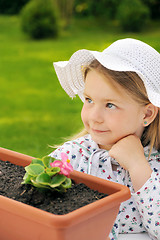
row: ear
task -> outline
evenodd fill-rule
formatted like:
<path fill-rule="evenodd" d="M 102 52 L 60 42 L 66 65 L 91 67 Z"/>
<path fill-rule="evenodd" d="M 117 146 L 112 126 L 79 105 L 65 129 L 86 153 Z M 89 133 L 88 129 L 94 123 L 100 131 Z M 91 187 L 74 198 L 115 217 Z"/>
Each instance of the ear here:
<path fill-rule="evenodd" d="M 145 127 L 149 125 L 153 122 L 157 115 L 158 111 L 158 107 L 154 106 L 151 102 L 150 104 L 146 105 L 144 109 L 144 112 L 143 125 Z"/>

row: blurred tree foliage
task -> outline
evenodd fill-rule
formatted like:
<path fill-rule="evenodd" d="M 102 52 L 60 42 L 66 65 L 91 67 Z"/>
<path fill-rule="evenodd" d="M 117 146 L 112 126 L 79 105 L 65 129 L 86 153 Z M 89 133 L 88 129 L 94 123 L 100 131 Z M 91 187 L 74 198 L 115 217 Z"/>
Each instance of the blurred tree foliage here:
<path fill-rule="evenodd" d="M 61 19 L 61 23 L 62 21 L 64 26 L 65 26 L 69 25 L 72 17 L 73 16 L 73 12 L 75 0 L 53 0 L 55 6 L 59 14 L 59 18 Z"/>
<path fill-rule="evenodd" d="M 125 31 L 133 31 L 131 32 L 141 31 L 148 24 L 150 19 L 160 19 L 160 0 L 102 0 L 98 1 L 90 0 L 75 0 L 75 5 L 74 9 L 75 15 L 80 17 L 89 16 L 95 17 L 97 21 L 103 22 L 104 24 L 109 22 L 111 20 L 116 20 L 118 25 Z"/>
<path fill-rule="evenodd" d="M 90 0 L 75 0 L 74 9 L 76 17 L 77 16 L 82 16 L 80 17 L 87 16 L 103 17 L 107 17 L 110 19 L 115 19 L 117 10 L 119 7 L 125 0 L 102 0 L 98 1 Z M 160 19 L 160 0 L 140 0 L 140 2 L 149 8 L 150 14 L 152 19 Z M 130 2 L 134 4 L 134 0 L 130 0 L 132 1 Z"/>
<path fill-rule="evenodd" d="M 28 2 L 30 1 L 28 0 L 0 0 L 0 13 L 3 14 L 15 14 L 19 13 L 22 7 Z"/>
<path fill-rule="evenodd" d="M 147 26 L 147 24 L 149 21 L 150 17 L 150 13 L 149 9 L 142 1 L 138 0 L 131 1 L 129 0 L 123 0 L 119 5 L 117 11 L 116 19 L 119 20 L 120 26 L 122 29 L 122 30 L 127 31 L 138 32 L 142 30 L 143 28 L 143 27 Z"/>
<path fill-rule="evenodd" d="M 56 37 L 58 34 L 58 26 L 56 14 L 54 5 L 52 0 L 30 0 L 24 7 L 21 12 L 21 19 L 22 29 L 32 38 L 39 39 L 51 37 Z"/>
<path fill-rule="evenodd" d="M 65 26 L 69 25 L 73 16 L 82 18 L 85 17 L 90 17 L 96 18 L 96 21 L 100 21 L 100 23 L 106 23 L 110 20 L 118 20 L 119 24 L 122 25 L 123 30 L 130 27 L 124 27 L 124 21 L 130 21 L 132 26 L 133 26 L 136 22 L 138 30 L 138 25 L 140 25 L 140 27 L 146 24 L 148 19 L 148 15 L 152 19 L 160 19 L 160 0 L 130 0 L 130 9 L 126 4 L 126 0 L 101 0 L 97 1 L 93 0 L 51 0 L 53 3 L 56 10 L 56 14 L 61 24 L 61 26 Z M 0 0 L 0 14 L 18 14 L 23 6 L 33 0 Z M 138 17 L 137 14 L 133 14 L 137 7 L 138 13 Z M 43 3 L 38 7 L 43 9 Z M 46 5 L 49 4 L 44 0 L 43 0 Z M 125 17 L 122 17 L 124 13 Z M 142 20 L 144 16 L 144 21 Z M 137 24 L 139 20 L 140 22 Z M 135 29 L 136 32 L 136 26 Z M 140 10 L 139 8 L 140 5 Z"/>
<path fill-rule="evenodd" d="M 107 18 L 114 19 L 116 12 L 117 6 L 118 6 L 120 1 L 118 0 L 102 0 L 98 1 L 90 0 L 75 0 L 75 15 L 80 16 L 90 16 L 99 17 L 103 18 L 103 17 Z M 124 0 L 120 0 L 122 1 Z"/>
<path fill-rule="evenodd" d="M 148 7 L 150 10 L 150 14 L 152 19 L 160 19 L 160 0 L 142 0 L 143 3 L 147 6 L 148 6 Z"/>
<path fill-rule="evenodd" d="M 108 17 L 112 19 L 115 17 L 117 9 L 119 5 L 119 4 L 123 3 L 124 0 L 101 0 L 97 1 L 93 0 L 51 0 L 57 4 L 60 15 L 60 17 L 64 18 L 68 22 L 69 22 L 74 12 L 74 15 L 83 17 L 84 16 L 93 16 L 97 17 L 101 16 Z M 21 9 L 26 3 L 30 1 L 31 0 L 0 0 L 0 13 L 5 14 L 15 14 L 19 13 Z M 160 17 L 160 0 L 139 0 L 143 3 L 149 8 L 151 17 L 153 19 L 159 19 Z M 134 0 L 130 1 L 134 3 Z"/>

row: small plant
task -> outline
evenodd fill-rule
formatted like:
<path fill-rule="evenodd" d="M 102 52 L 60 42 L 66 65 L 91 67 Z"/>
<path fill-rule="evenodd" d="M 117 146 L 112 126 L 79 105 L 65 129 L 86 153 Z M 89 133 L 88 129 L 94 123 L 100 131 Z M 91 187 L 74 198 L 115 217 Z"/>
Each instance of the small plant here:
<path fill-rule="evenodd" d="M 23 178 L 23 180 L 22 184 L 30 184 L 38 188 L 44 188 L 48 189 L 55 190 L 62 192 L 66 191 L 66 189 L 70 188 L 72 183 L 70 178 L 69 177 L 70 172 L 74 170 L 73 169 L 67 156 L 65 153 L 61 153 L 61 156 L 62 160 L 58 160 L 53 158 L 49 156 L 46 156 L 41 159 L 33 159 L 30 165 L 26 166 L 25 168 L 26 172 Z"/>

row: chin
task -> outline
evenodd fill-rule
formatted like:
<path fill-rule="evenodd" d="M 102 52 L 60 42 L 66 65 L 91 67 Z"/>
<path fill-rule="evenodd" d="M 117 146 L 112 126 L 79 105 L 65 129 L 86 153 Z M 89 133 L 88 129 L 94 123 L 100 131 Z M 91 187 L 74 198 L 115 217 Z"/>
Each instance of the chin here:
<path fill-rule="evenodd" d="M 103 141 L 96 138 L 97 137 L 92 137 L 91 135 L 93 141 L 97 143 L 97 144 L 100 148 L 105 149 L 107 150 L 111 148 L 112 145 L 114 145 L 114 143 L 110 142 Z"/>

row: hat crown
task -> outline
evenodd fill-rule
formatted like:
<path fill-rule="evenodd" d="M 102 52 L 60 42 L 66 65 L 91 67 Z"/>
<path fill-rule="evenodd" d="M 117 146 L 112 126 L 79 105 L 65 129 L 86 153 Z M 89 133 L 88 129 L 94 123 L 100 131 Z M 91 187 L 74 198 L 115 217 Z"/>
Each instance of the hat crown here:
<path fill-rule="evenodd" d="M 151 88 L 149 89 L 157 92 L 160 93 L 160 54 L 154 49 L 150 46 L 145 43 L 135 39 L 123 39 L 115 42 L 103 51 L 104 54 L 107 55 L 113 56 L 119 58 L 124 63 L 127 68 L 127 65 L 129 69 L 133 69 L 133 71 L 137 72 L 141 78 L 143 74 L 143 81 L 145 81 L 145 85 L 147 84 L 146 88 Z M 122 67 L 119 71 L 123 71 Z"/>

